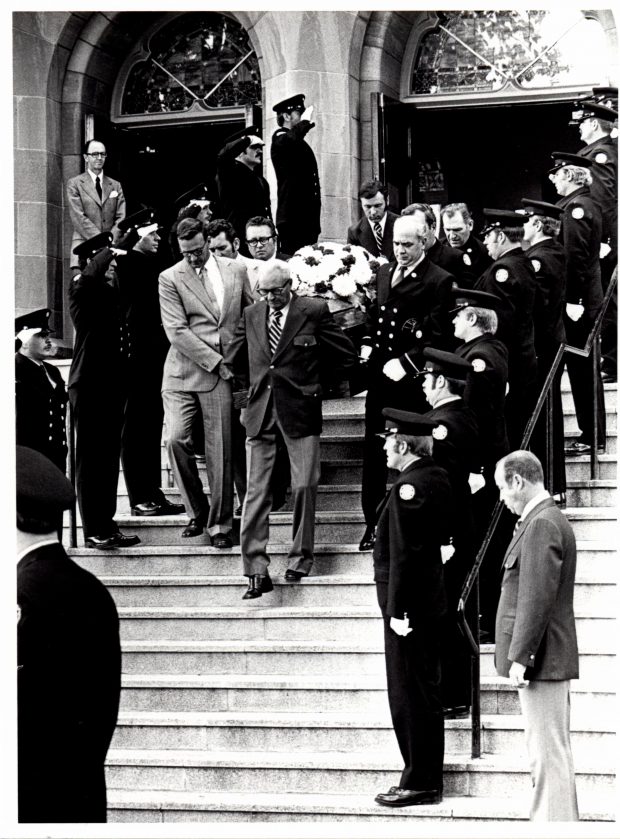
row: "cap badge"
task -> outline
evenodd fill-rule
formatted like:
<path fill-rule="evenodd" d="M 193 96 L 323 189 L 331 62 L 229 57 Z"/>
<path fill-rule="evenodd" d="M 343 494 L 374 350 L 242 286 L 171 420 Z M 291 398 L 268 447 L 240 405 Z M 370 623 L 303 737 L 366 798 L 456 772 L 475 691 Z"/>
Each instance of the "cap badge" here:
<path fill-rule="evenodd" d="M 486 370 L 486 363 L 482 358 L 477 358 L 472 360 L 472 365 L 474 372 L 482 372 Z"/>
<path fill-rule="evenodd" d="M 581 220 L 584 216 L 585 215 L 584 210 L 582 207 L 576 207 L 572 210 L 571 214 L 573 218 L 577 220 Z"/>
<path fill-rule="evenodd" d="M 448 431 L 445 425 L 440 424 L 432 430 L 432 434 L 433 438 L 440 441 L 446 439 L 448 435 Z"/>
<path fill-rule="evenodd" d="M 399 489 L 399 496 L 402 500 L 409 501 L 413 499 L 415 495 L 415 489 L 413 485 L 407 483 L 400 486 Z"/>
<path fill-rule="evenodd" d="M 540 261 L 536 259 L 532 259 L 531 261 L 535 272 L 537 273 L 540 271 L 541 267 L 541 263 Z"/>
<path fill-rule="evenodd" d="M 495 273 L 495 278 L 497 282 L 501 283 L 505 282 L 508 278 L 509 274 L 508 270 L 504 268 L 499 268 Z"/>

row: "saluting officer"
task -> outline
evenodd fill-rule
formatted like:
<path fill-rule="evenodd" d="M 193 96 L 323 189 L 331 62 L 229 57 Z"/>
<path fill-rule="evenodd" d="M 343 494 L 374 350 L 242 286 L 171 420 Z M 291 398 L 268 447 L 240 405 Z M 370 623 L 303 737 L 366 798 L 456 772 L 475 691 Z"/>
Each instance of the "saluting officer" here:
<path fill-rule="evenodd" d="M 387 408 L 383 413 L 386 423 L 384 450 L 388 467 L 400 472 L 380 508 L 374 550 L 374 575 L 378 601 L 383 618 L 388 695 L 393 725 L 404 764 L 399 784 L 376 796 L 375 801 L 384 806 L 395 807 L 441 803 L 443 786 L 444 723 L 440 691 L 440 632 L 446 606 L 443 578 L 442 545 L 448 542 L 452 517 L 452 498 L 448 474 L 432 460 L 434 420 L 419 414 Z"/>
<path fill-rule="evenodd" d="M 366 396 L 364 453 L 362 483 L 362 505 L 367 528 L 358 547 L 361 551 L 372 549 L 377 506 L 384 496 L 388 470 L 375 434 L 383 429 L 382 409 L 388 406 L 424 412 L 426 405 L 420 381 L 414 378 L 422 365 L 421 351 L 424 345 L 447 346 L 451 340 L 448 316 L 449 303 L 453 277 L 430 261 L 424 251 L 424 239 L 414 218 L 409 216 L 396 218 L 394 225 L 393 244 L 396 262 L 380 267 L 377 277 L 377 297 L 369 313 L 369 333 L 362 340 L 361 356 L 368 364 L 368 391 Z"/>
<path fill-rule="evenodd" d="M 591 196 L 589 186 L 593 180 L 590 171 L 592 162 L 588 157 L 556 151 L 551 154 L 555 164 L 549 172 L 549 177 L 560 197 L 556 205 L 563 210 L 560 240 L 567 255 L 567 277 L 565 326 L 567 345 L 583 348 L 602 304 L 603 296 L 599 256 L 602 231 L 601 209 Z M 594 385 L 591 360 L 567 352 L 566 361 L 581 438 L 567 443 L 566 452 L 573 455 L 588 453 L 593 442 L 593 421 Z M 606 425 L 603 386 L 599 371 L 597 371 L 598 445 L 604 448 Z"/>
<path fill-rule="evenodd" d="M 321 193 L 317 161 L 314 152 L 304 138 L 315 125 L 312 120 L 313 106 L 305 107 L 305 94 L 299 94 L 275 104 L 272 109 L 277 115 L 278 128 L 272 136 L 271 157 L 277 179 L 278 197 L 276 220 L 281 250 L 289 255 L 302 247 L 317 242 L 320 232 Z"/>
<path fill-rule="evenodd" d="M 14 319 L 17 350 L 15 357 L 15 383 L 16 443 L 36 450 L 45 455 L 64 473 L 66 469 L 67 448 L 66 427 L 66 407 L 68 399 L 64 381 L 58 368 L 44 361 L 55 354 L 56 348 L 52 345 L 48 323 L 50 309 L 40 309 Z"/>
<path fill-rule="evenodd" d="M 485 208 L 484 244 L 494 262 L 475 283 L 475 288 L 498 296 L 501 302 L 497 310 L 499 322 L 497 336 L 507 346 L 509 355 L 509 391 L 506 402 L 506 416 L 508 436 L 513 447 L 520 445 L 523 433 L 536 402 L 536 361 L 533 314 L 534 310 L 536 282 L 533 268 L 522 249 L 524 217 L 520 214 L 512 211 Z"/>

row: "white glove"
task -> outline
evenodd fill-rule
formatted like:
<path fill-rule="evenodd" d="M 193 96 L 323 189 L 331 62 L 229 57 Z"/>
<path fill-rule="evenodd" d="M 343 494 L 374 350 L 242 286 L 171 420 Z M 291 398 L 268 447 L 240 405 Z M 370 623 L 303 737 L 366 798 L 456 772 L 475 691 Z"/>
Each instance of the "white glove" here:
<path fill-rule="evenodd" d="M 611 248 L 609 244 L 605 242 L 600 243 L 599 255 L 599 259 L 603 259 L 611 252 Z"/>
<path fill-rule="evenodd" d="M 386 363 L 383 368 L 383 372 L 387 377 L 396 382 L 400 381 L 406 375 L 406 371 L 398 359 L 392 359 Z"/>
<path fill-rule="evenodd" d="M 468 482 L 470 487 L 471 493 L 474 494 L 485 486 L 485 480 L 482 474 L 476 473 L 470 473 L 468 478 Z"/>
<path fill-rule="evenodd" d="M 301 120 L 305 120 L 310 121 L 312 120 L 313 110 L 314 105 L 309 105 L 304 111 L 301 116 Z"/>
<path fill-rule="evenodd" d="M 390 628 L 397 634 L 404 637 L 411 633 L 412 629 L 409 625 L 409 621 L 408 616 L 402 619 L 398 619 L 394 617 L 390 617 Z"/>
<path fill-rule="evenodd" d="M 566 312 L 568 317 L 576 323 L 582 316 L 584 312 L 584 305 L 567 303 L 566 306 Z"/>
<path fill-rule="evenodd" d="M 366 362 L 369 358 L 372 352 L 372 347 L 369 345 L 362 345 L 360 349 L 360 353 L 359 357 L 362 362 Z"/>
<path fill-rule="evenodd" d="M 120 248 L 111 247 L 110 249 L 114 255 L 115 256 L 123 256 L 127 254 L 127 250 L 118 249 Z"/>
<path fill-rule="evenodd" d="M 441 545 L 441 551 L 442 563 L 445 564 L 451 559 L 455 552 L 455 549 L 453 545 L 449 544 L 450 545 Z"/>

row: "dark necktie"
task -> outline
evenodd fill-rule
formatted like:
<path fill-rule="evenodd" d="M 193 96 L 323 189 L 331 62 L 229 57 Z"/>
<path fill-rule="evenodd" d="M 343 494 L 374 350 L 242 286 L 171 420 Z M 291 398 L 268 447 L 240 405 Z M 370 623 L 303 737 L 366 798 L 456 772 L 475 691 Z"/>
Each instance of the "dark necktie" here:
<path fill-rule="evenodd" d="M 269 342 L 272 356 L 276 351 L 281 335 L 282 329 L 281 324 L 282 314 L 281 310 L 275 310 L 270 317 L 269 334 Z"/>
<path fill-rule="evenodd" d="M 102 199 L 102 188 L 100 178 L 99 176 L 96 176 L 96 183 L 95 181 L 96 190 L 100 200 Z"/>
<path fill-rule="evenodd" d="M 383 237 L 380 223 L 376 222 L 374 225 L 374 230 L 378 248 L 380 252 L 382 251 Z"/>

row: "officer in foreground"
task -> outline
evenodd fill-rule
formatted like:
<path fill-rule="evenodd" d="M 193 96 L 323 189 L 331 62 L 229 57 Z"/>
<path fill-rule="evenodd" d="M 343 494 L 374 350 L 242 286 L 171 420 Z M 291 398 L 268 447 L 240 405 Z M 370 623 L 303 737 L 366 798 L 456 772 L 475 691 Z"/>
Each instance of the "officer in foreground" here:
<path fill-rule="evenodd" d="M 440 628 L 446 609 L 442 563 L 442 542 L 448 543 L 452 508 L 452 497 L 447 473 L 432 461 L 433 429 L 438 424 L 422 415 L 386 407 L 383 411 L 387 427 L 384 447 L 388 467 L 400 473 L 379 509 L 374 554 L 374 577 L 379 605 L 383 616 L 388 695 L 393 725 L 405 766 L 398 785 L 376 796 L 375 802 L 388 807 L 441 803 L 443 784 L 444 725 L 440 688 Z"/>

